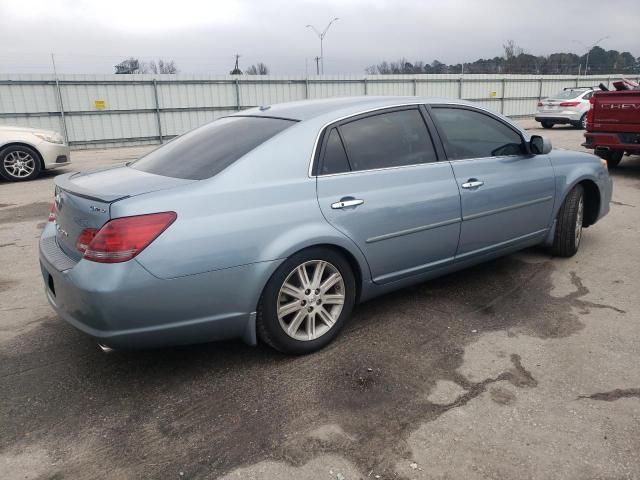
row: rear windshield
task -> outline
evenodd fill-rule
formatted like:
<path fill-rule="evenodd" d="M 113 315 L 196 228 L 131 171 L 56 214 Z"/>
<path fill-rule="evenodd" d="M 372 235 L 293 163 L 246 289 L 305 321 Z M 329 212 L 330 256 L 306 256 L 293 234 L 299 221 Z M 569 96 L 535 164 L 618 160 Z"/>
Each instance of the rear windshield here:
<path fill-rule="evenodd" d="M 578 97 L 586 92 L 586 90 L 564 90 L 549 98 L 558 99 L 573 99 Z"/>
<path fill-rule="evenodd" d="M 185 179 L 200 180 L 212 177 L 267 140 L 295 123 L 293 120 L 263 117 L 248 117 L 234 116 L 220 119 L 188 132 L 146 155 L 130 165 L 132 168 L 154 174 Z"/>

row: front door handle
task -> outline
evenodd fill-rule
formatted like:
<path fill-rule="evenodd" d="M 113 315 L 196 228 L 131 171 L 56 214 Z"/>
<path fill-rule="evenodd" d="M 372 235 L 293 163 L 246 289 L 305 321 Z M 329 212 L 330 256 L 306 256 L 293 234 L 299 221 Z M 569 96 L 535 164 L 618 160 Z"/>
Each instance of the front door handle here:
<path fill-rule="evenodd" d="M 331 208 L 334 209 L 342 209 L 348 207 L 354 207 L 360 205 L 364 203 L 364 200 L 360 199 L 357 199 L 346 198 L 342 199 L 338 202 L 331 204 Z"/>
<path fill-rule="evenodd" d="M 470 178 L 467 182 L 462 184 L 461 187 L 465 189 L 474 189 L 484 185 L 484 182 L 474 178 Z"/>

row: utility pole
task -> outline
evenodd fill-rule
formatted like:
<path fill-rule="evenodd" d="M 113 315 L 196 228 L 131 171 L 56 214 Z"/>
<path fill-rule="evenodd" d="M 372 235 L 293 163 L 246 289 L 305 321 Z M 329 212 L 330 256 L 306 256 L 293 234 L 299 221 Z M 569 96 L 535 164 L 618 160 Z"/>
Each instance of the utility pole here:
<path fill-rule="evenodd" d="M 235 54 L 235 62 L 234 69 L 229 73 L 232 75 L 242 75 L 242 71 L 239 68 L 239 60 L 240 56 L 239 54 Z"/>
<path fill-rule="evenodd" d="M 320 75 L 320 63 L 321 57 L 317 56 L 313 59 L 315 59 L 316 65 L 317 75 Z"/>
<path fill-rule="evenodd" d="M 610 39 L 610 36 L 606 36 L 601 38 L 589 46 L 580 41 L 576 40 L 574 40 L 575 43 L 579 43 L 581 45 L 587 50 L 586 55 L 585 76 L 589 75 L 589 56 L 592 49 L 596 47 L 599 43 L 606 39 Z"/>
<path fill-rule="evenodd" d="M 62 131 L 65 142 L 68 144 L 68 135 L 66 125 L 63 103 L 57 70 L 56 66 L 55 61 L 54 53 L 52 51 L 51 57 L 54 75 L 57 93 L 60 113 L 61 117 L 61 121 Z"/>
<path fill-rule="evenodd" d="M 324 65 L 323 44 L 323 40 L 330 27 L 335 21 L 340 20 L 337 16 L 329 22 L 325 29 L 321 32 L 314 27 L 314 26 L 309 24 L 305 26 L 308 28 L 311 28 L 316 34 L 320 40 L 320 57 L 322 69 L 322 74 L 324 74 Z"/>

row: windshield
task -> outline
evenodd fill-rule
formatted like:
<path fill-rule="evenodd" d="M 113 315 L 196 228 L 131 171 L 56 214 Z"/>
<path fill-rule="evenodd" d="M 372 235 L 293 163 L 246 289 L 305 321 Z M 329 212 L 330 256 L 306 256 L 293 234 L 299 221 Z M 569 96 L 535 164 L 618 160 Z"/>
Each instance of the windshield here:
<path fill-rule="evenodd" d="M 294 124 L 294 120 L 264 117 L 234 116 L 220 119 L 190 131 L 153 151 L 130 165 L 131 168 L 154 174 L 185 179 L 200 180 L 212 177 L 258 146 L 285 129 Z"/>
<path fill-rule="evenodd" d="M 548 98 L 559 99 L 573 99 L 578 97 L 586 92 L 586 90 L 575 90 L 571 89 L 573 90 L 564 90 L 555 95 L 554 96 Z"/>

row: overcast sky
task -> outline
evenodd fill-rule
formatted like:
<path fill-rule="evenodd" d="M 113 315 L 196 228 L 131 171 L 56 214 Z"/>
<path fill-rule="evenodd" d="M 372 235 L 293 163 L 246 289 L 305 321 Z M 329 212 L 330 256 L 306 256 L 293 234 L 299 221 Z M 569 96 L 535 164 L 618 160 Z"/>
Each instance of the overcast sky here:
<path fill-rule="evenodd" d="M 640 56 L 640 0 L 365 0 L 171 0 L 0 0 L 0 72 L 51 72 L 50 52 L 54 52 L 59 70 L 68 73 L 113 73 L 113 65 L 128 56 L 174 59 L 183 73 L 227 74 L 233 66 L 233 54 L 239 53 L 241 69 L 259 61 L 266 63 L 274 74 L 313 74 L 313 57 L 319 54 L 319 40 L 305 25 L 311 23 L 321 30 L 333 17 L 339 17 L 325 37 L 325 74 L 364 73 L 365 67 L 383 60 L 394 60 L 402 57 L 430 62 L 434 59 L 450 64 L 501 55 L 504 41 L 511 38 L 528 53 L 539 55 L 560 51 L 583 53 L 585 48 L 574 40 L 589 44 L 608 34 L 611 38 L 600 43 L 603 48 L 630 52 L 635 56 Z"/>

